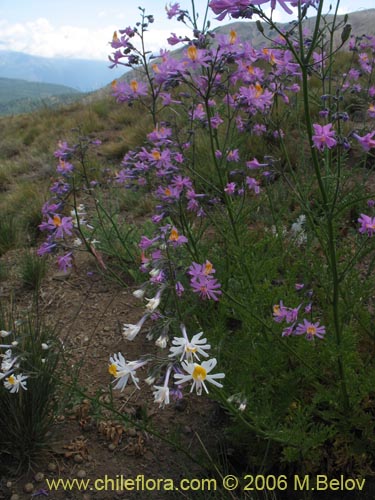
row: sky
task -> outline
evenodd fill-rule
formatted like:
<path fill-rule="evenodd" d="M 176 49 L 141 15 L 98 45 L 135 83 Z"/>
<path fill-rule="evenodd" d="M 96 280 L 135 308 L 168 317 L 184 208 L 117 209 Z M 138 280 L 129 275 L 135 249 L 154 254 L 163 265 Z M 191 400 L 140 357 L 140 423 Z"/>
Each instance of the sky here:
<path fill-rule="evenodd" d="M 61 57 L 102 60 L 106 61 L 112 50 L 109 43 L 115 30 L 134 25 L 139 19 L 139 5 L 145 8 L 147 14 L 154 14 L 155 22 L 148 34 L 147 45 L 150 50 L 155 53 L 162 47 L 167 48 L 166 39 L 172 31 L 180 35 L 187 35 L 188 29 L 174 19 L 168 21 L 165 10 L 166 0 L 124 0 L 113 2 L 106 0 L 61 0 L 57 1 L 43 0 L 0 0 L 0 50 L 18 51 L 45 57 Z M 353 6 L 353 0 L 340 0 L 340 14 L 374 7 L 374 0 L 357 0 Z M 286 15 L 278 5 L 274 17 L 278 22 L 290 22 L 292 16 Z M 203 18 L 206 0 L 195 0 L 196 8 Z M 192 0 L 179 0 L 181 8 L 190 9 Z M 335 0 L 325 0 L 326 5 L 335 4 Z M 219 25 L 214 20 L 213 26 Z M 223 22 L 230 22 L 226 18 Z"/>

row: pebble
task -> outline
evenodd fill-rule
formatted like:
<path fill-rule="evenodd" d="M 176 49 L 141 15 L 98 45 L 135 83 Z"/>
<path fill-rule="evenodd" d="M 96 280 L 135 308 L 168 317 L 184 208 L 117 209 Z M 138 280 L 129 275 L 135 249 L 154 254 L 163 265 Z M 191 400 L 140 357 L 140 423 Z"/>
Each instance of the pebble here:
<path fill-rule="evenodd" d="M 112 443 L 111 442 L 108 446 L 108 450 L 112 452 L 116 449 L 116 445 Z"/>
<path fill-rule="evenodd" d="M 132 437 L 136 437 L 137 436 L 137 432 L 135 428 L 129 428 L 127 432 L 128 436 Z"/>
<path fill-rule="evenodd" d="M 75 456 L 74 454 L 74 459 L 75 463 L 81 463 L 83 462 L 83 458 L 80 454 L 76 454 Z"/>
<path fill-rule="evenodd" d="M 12 486 L 12 482 L 11 481 L 7 481 L 6 486 L 7 488 L 11 488 Z"/>
<path fill-rule="evenodd" d="M 42 482 L 44 479 L 44 474 L 41 472 L 39 472 L 34 475 L 34 478 L 37 483 L 38 482 Z"/>
<path fill-rule="evenodd" d="M 31 493 L 34 489 L 34 485 L 31 483 L 26 483 L 23 488 L 24 492 L 27 493 Z"/>
<path fill-rule="evenodd" d="M 54 462 L 50 462 L 47 467 L 48 471 L 53 472 L 55 472 L 57 470 L 57 466 Z"/>
<path fill-rule="evenodd" d="M 86 471 L 82 469 L 80 470 L 78 470 L 77 475 L 78 478 L 85 478 L 86 476 Z"/>
<path fill-rule="evenodd" d="M 10 498 L 10 500 L 20 500 L 20 498 L 18 494 L 13 494 Z"/>

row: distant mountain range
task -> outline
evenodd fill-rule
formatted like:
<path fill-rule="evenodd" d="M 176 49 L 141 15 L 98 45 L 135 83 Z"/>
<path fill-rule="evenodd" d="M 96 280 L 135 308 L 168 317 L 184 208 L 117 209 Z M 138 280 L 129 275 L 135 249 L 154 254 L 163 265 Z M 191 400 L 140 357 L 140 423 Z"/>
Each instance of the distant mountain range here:
<path fill-rule="evenodd" d="M 5 78 L 20 79 L 33 82 L 50 83 L 68 86 L 82 92 L 88 92 L 96 90 L 106 85 L 116 78 L 120 76 L 125 72 L 124 67 L 110 70 L 109 67 L 109 62 L 103 61 L 72 59 L 46 58 L 34 56 L 20 52 L 4 51 L 0 51 L 0 77 Z"/>

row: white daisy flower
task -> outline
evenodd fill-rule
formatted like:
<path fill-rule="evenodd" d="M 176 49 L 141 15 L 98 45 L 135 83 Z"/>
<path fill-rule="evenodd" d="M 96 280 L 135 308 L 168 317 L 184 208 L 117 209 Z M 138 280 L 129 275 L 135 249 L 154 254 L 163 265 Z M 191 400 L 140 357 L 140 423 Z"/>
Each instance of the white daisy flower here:
<path fill-rule="evenodd" d="M 11 375 L 5 379 L 4 384 L 5 388 L 9 390 L 12 393 L 18 393 L 20 388 L 20 386 L 23 390 L 27 390 L 27 389 L 25 381 L 27 380 L 28 376 L 22 374 L 16 375 L 11 374 L 13 375 Z"/>
<path fill-rule="evenodd" d="M 167 371 L 165 377 L 164 384 L 161 386 L 154 386 L 155 391 L 153 392 L 154 398 L 154 402 L 159 404 L 159 407 L 163 407 L 168 404 L 169 404 L 170 400 L 170 391 L 168 386 L 169 382 L 170 374 L 172 369 L 171 365 Z"/>
<path fill-rule="evenodd" d="M 139 299 L 143 298 L 144 294 L 145 294 L 145 290 L 139 289 L 138 289 L 133 292 L 133 296 Z"/>
<path fill-rule="evenodd" d="M 10 371 L 16 362 L 18 358 L 19 357 L 12 357 L 12 352 L 9 348 L 5 353 L 2 360 L 1 366 L 1 370 L 2 372 L 6 372 Z"/>
<path fill-rule="evenodd" d="M 205 351 L 210 349 L 211 347 L 207 342 L 207 338 L 201 338 L 204 332 L 200 332 L 194 335 L 190 341 L 187 335 L 185 326 L 181 324 L 181 329 L 184 337 L 174 337 L 172 341 L 172 345 L 170 351 L 169 357 L 180 357 L 181 362 L 185 357 L 188 362 L 193 362 L 194 356 L 199 362 L 199 357 L 197 353 L 204 357 L 208 357 L 208 355 Z"/>
<path fill-rule="evenodd" d="M 157 346 L 162 349 L 166 348 L 167 344 L 167 337 L 162 335 L 158 337 L 158 338 L 155 342 L 156 346 Z"/>
<path fill-rule="evenodd" d="M 109 373 L 115 377 L 114 382 L 117 382 L 113 389 L 118 389 L 123 390 L 127 384 L 129 377 L 130 377 L 135 386 L 139 389 L 138 383 L 139 379 L 135 375 L 136 370 L 141 367 L 145 365 L 148 361 L 135 361 L 127 362 L 120 352 L 110 357 L 110 364 L 108 368 Z"/>
<path fill-rule="evenodd" d="M 137 324 L 124 324 L 123 327 L 123 336 L 128 340 L 133 340 L 139 332 L 148 316 L 148 314 L 145 314 Z"/>
<path fill-rule="evenodd" d="M 168 404 L 169 404 L 170 400 L 169 395 L 169 387 L 167 386 L 158 386 L 154 386 L 155 391 L 153 392 L 154 398 L 154 402 L 159 404 L 159 407 L 163 407 Z"/>
<path fill-rule="evenodd" d="M 161 299 L 161 295 L 162 291 L 160 290 L 159 290 L 154 298 L 148 299 L 147 297 L 146 299 L 148 302 L 147 306 L 146 304 L 146 309 L 150 312 L 154 312 L 158 307 L 160 303 Z"/>
<path fill-rule="evenodd" d="M 216 379 L 221 379 L 225 377 L 224 373 L 209 375 L 209 373 L 217 365 L 217 360 L 214 358 L 209 360 L 204 361 L 200 364 L 194 363 L 190 363 L 186 361 L 182 361 L 182 367 L 187 373 L 187 375 L 178 373 L 174 374 L 175 384 L 182 384 L 189 381 L 193 381 L 190 393 L 196 388 L 197 395 L 202 395 L 202 386 L 208 394 L 208 390 L 205 384 L 205 380 L 222 389 L 222 384 L 216 381 Z"/>

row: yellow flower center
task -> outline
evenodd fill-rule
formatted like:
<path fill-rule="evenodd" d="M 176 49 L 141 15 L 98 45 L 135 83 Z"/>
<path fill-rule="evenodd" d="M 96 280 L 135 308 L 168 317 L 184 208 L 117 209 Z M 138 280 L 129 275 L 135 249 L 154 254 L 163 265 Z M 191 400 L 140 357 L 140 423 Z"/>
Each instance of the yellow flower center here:
<path fill-rule="evenodd" d="M 207 275 L 211 274 L 212 270 L 213 270 L 213 266 L 211 262 L 210 261 L 206 261 L 206 263 L 204 269 L 204 274 Z"/>
<path fill-rule="evenodd" d="M 115 42 L 119 41 L 118 34 L 117 36 L 117 31 L 114 31 L 112 41 Z"/>
<path fill-rule="evenodd" d="M 261 85 L 257 82 L 255 86 L 256 92 L 255 98 L 256 97 L 260 97 L 262 95 L 263 91 L 263 89 Z"/>
<path fill-rule="evenodd" d="M 311 335 L 315 335 L 316 334 L 316 330 L 317 330 L 315 326 L 312 325 L 308 327 L 307 328 L 306 330 L 307 334 Z"/>
<path fill-rule="evenodd" d="M 153 71 L 156 73 L 160 73 L 160 70 L 157 64 L 153 64 L 152 67 Z"/>
<path fill-rule="evenodd" d="M 275 305 L 274 304 L 273 309 L 274 314 L 278 315 L 280 312 L 280 307 L 279 305 Z"/>
<path fill-rule="evenodd" d="M 173 228 L 171 231 L 171 233 L 169 239 L 171 241 L 177 241 L 179 237 L 179 234 L 176 228 Z"/>
<path fill-rule="evenodd" d="M 197 48 L 193 45 L 192 45 L 188 47 L 187 52 L 188 58 L 193 61 L 196 61 L 197 59 L 198 53 Z"/>
<path fill-rule="evenodd" d="M 367 229 L 375 229 L 375 223 L 367 223 L 366 226 Z"/>
<path fill-rule="evenodd" d="M 115 364 L 111 364 L 108 369 L 108 372 L 115 377 L 117 376 L 117 369 Z"/>
<path fill-rule="evenodd" d="M 234 44 L 237 38 L 237 32 L 235 30 L 231 30 L 229 36 L 229 40 L 230 44 Z"/>
<path fill-rule="evenodd" d="M 138 82 L 135 80 L 131 80 L 130 85 L 131 88 L 133 92 L 136 92 L 138 89 Z"/>
<path fill-rule="evenodd" d="M 62 223 L 61 218 L 57 215 L 56 214 L 53 218 L 53 223 L 56 227 L 60 227 Z"/>
<path fill-rule="evenodd" d="M 117 84 L 117 80 L 115 80 L 117 79 L 113 80 L 111 84 L 112 88 L 116 88 Z"/>
<path fill-rule="evenodd" d="M 252 67 L 251 65 L 247 67 L 247 70 L 249 74 L 254 74 L 255 71 L 253 65 Z"/>
<path fill-rule="evenodd" d="M 7 379 L 8 383 L 12 385 L 15 385 L 16 381 L 15 377 L 12 375 L 10 375 Z"/>
<path fill-rule="evenodd" d="M 197 347 L 194 346 L 194 348 L 191 344 L 187 344 L 189 345 L 186 345 L 185 350 L 186 352 L 191 353 L 196 353 L 197 351 Z"/>
<path fill-rule="evenodd" d="M 207 375 L 207 371 L 201 366 L 200 365 L 196 365 L 192 373 L 192 376 L 195 381 L 203 381 L 205 380 Z"/>
<path fill-rule="evenodd" d="M 164 192 L 165 195 L 167 196 L 171 196 L 171 190 L 168 188 L 166 188 Z"/>
<path fill-rule="evenodd" d="M 152 150 L 152 155 L 155 160 L 160 160 L 161 156 L 160 152 L 156 150 L 154 150 L 153 152 Z"/>

